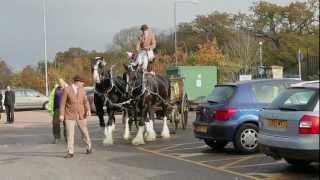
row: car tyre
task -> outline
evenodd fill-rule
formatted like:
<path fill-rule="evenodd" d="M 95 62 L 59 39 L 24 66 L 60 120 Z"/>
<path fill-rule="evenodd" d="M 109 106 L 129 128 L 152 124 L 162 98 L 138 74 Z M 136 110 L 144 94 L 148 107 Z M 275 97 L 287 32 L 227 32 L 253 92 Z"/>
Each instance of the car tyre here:
<path fill-rule="evenodd" d="M 224 149 L 224 148 L 228 143 L 228 141 L 227 141 L 211 140 L 207 139 L 203 141 L 210 147 L 214 149 L 220 150 Z"/>
<path fill-rule="evenodd" d="M 249 124 L 244 124 L 240 127 L 236 133 L 234 140 L 234 143 L 233 141 L 236 150 L 242 153 L 248 154 L 257 152 L 259 150 L 258 143 L 258 137 L 257 139 L 258 133 L 258 126 L 254 124 L 248 123 Z"/>
<path fill-rule="evenodd" d="M 285 158 L 285 159 L 287 162 L 288 163 L 293 166 L 296 167 L 304 167 L 310 164 L 312 162 L 304 160 L 289 159 Z"/>
<path fill-rule="evenodd" d="M 45 102 L 43 105 L 43 109 L 46 110 L 48 110 L 48 102 Z"/>

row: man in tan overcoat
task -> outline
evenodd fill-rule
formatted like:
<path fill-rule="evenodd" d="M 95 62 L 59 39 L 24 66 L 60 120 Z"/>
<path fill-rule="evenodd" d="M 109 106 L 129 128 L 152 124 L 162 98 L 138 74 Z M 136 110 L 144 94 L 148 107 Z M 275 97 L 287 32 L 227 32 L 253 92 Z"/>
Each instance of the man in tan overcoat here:
<path fill-rule="evenodd" d="M 78 74 L 73 79 L 73 84 L 65 88 L 61 101 L 60 108 L 60 121 L 65 121 L 66 126 L 67 134 L 68 154 L 64 158 L 72 158 L 74 155 L 74 141 L 75 125 L 77 124 L 83 137 L 84 142 L 86 143 L 87 147 L 86 153 L 89 154 L 92 152 L 91 142 L 87 126 L 87 122 L 86 118 L 91 115 L 89 103 L 87 98 L 86 93 L 83 87 L 84 81 Z"/>

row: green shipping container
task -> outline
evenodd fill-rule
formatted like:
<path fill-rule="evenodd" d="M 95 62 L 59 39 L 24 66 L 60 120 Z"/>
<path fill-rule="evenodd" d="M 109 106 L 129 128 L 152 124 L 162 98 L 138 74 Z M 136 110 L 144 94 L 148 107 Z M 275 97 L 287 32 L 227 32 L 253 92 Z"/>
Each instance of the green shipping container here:
<path fill-rule="evenodd" d="M 213 66 L 172 66 L 174 67 L 169 67 L 167 70 L 167 75 L 169 78 L 174 77 L 183 77 L 184 79 L 184 90 L 188 96 L 189 101 L 190 100 L 195 100 L 200 97 L 206 96 L 211 92 L 213 88 L 217 83 L 217 67 Z"/>

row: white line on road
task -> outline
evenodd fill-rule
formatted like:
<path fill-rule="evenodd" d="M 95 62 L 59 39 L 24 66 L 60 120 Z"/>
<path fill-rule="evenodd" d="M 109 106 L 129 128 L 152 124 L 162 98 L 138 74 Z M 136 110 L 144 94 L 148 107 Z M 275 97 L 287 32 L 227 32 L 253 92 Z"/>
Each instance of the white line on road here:
<path fill-rule="evenodd" d="M 212 160 L 200 161 L 202 163 L 215 162 L 223 161 L 234 160 L 243 158 L 241 157 L 234 157 L 236 158 L 231 158 L 217 159 Z"/>
<path fill-rule="evenodd" d="M 204 153 L 174 153 L 176 154 L 172 154 L 181 158 L 185 158 L 197 156 L 207 155 Z"/>
<path fill-rule="evenodd" d="M 249 167 L 262 166 L 275 165 L 279 164 L 283 164 L 287 163 L 283 160 L 281 160 L 279 161 L 268 163 L 255 164 L 245 165 L 231 166 L 227 167 L 230 168 L 245 168 Z"/>
<path fill-rule="evenodd" d="M 208 168 L 213 170 L 222 172 L 238 176 L 247 178 L 250 179 L 256 180 L 260 179 L 258 178 L 241 173 L 225 169 L 223 169 L 213 166 L 199 162 L 190 160 L 168 154 L 161 153 L 157 151 L 154 151 L 142 148 L 143 147 L 138 147 L 136 148 L 142 151 L 150 153 L 164 157 L 165 157 L 182 161 L 190 163 L 196 165 Z"/>
<path fill-rule="evenodd" d="M 191 143 L 185 143 L 177 144 L 173 144 L 170 146 L 169 147 L 167 146 L 163 148 L 158 149 L 157 151 L 161 151 L 168 150 L 174 148 L 175 148 L 186 145 L 192 145 L 199 144 L 203 144 L 203 142 L 193 142 Z"/>
<path fill-rule="evenodd" d="M 203 149 L 206 148 L 207 150 L 208 146 L 204 145 L 202 146 L 195 147 L 185 148 L 179 148 L 175 149 L 174 147 L 169 149 L 165 149 L 161 151 L 163 152 L 178 151 L 185 150 L 199 149 Z"/>

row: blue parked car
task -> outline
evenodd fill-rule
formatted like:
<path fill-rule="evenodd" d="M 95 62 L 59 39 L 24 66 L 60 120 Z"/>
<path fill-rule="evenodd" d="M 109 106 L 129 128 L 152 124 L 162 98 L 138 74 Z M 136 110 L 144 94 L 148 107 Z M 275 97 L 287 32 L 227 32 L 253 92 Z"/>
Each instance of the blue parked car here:
<path fill-rule="evenodd" d="M 266 107 L 283 91 L 292 84 L 299 82 L 300 81 L 289 79 L 281 79 L 277 80 L 255 80 L 219 85 L 216 86 L 212 92 L 207 98 L 207 103 L 200 105 L 199 109 L 197 112 L 196 119 L 193 124 L 195 136 L 196 138 L 203 139 L 206 144 L 212 148 L 221 149 L 229 142 L 233 142 L 235 149 L 243 153 L 252 153 L 258 151 L 258 145 L 257 138 L 259 126 L 258 120 L 259 112 L 262 108 Z"/>

